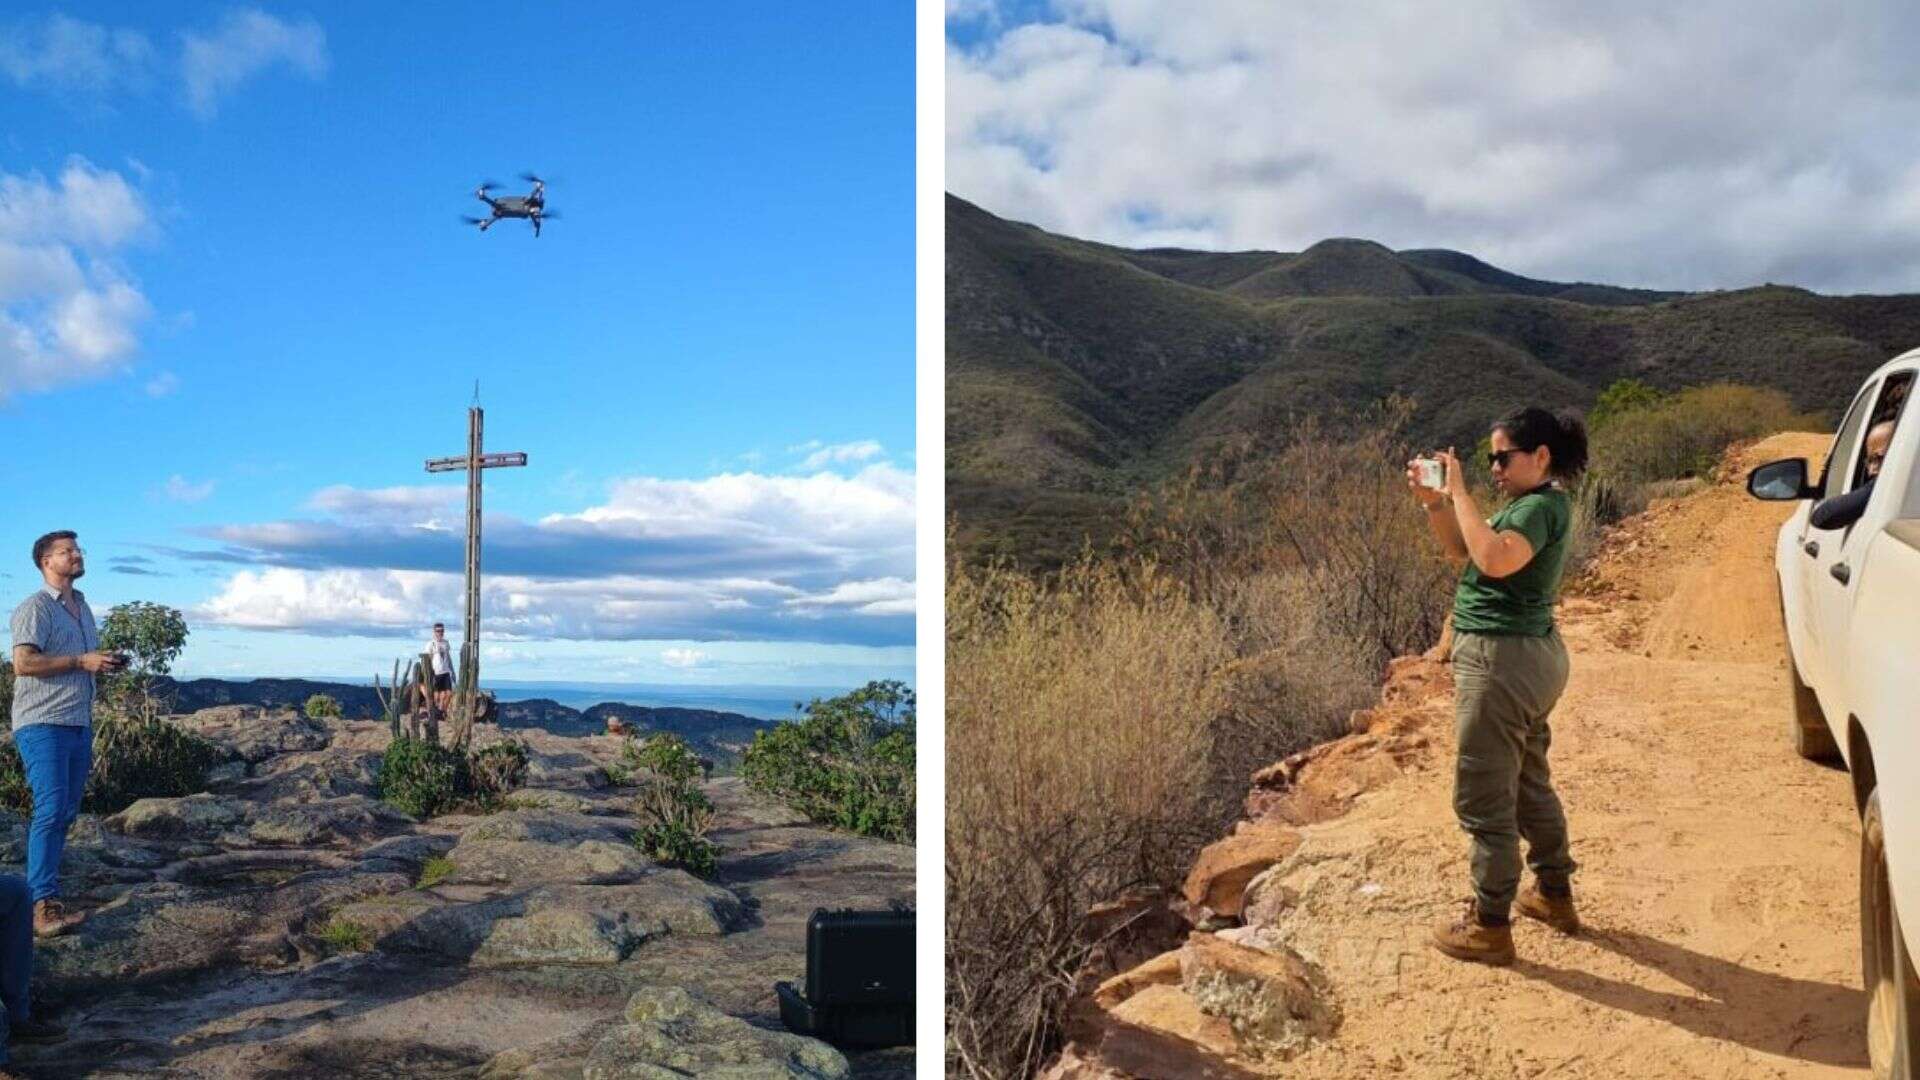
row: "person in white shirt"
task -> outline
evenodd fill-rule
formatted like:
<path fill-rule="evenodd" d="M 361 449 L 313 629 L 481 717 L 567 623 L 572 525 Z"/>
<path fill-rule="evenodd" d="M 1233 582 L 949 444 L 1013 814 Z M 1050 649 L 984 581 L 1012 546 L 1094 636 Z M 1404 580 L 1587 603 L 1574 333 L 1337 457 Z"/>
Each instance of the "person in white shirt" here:
<path fill-rule="evenodd" d="M 426 650 L 429 656 L 436 712 L 445 714 L 451 698 L 453 673 L 450 644 L 445 637 L 444 623 L 434 623 L 431 637 Z"/>

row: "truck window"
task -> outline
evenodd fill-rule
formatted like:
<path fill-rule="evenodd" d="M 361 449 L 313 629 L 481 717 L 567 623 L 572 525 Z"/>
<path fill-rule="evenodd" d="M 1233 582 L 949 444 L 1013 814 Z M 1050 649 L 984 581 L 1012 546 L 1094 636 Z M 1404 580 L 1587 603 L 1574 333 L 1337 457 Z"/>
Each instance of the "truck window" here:
<path fill-rule="evenodd" d="M 1822 498 L 1833 498 L 1844 493 L 1853 470 L 1853 463 L 1857 460 L 1862 428 L 1869 412 L 1868 403 L 1872 401 L 1879 384 L 1875 383 L 1863 389 L 1852 404 L 1830 451 L 1824 472 Z"/>
<path fill-rule="evenodd" d="M 1885 379 L 1874 406 L 1863 426 L 1862 444 L 1863 448 L 1874 428 L 1884 422 L 1892 422 L 1897 426 L 1913 386 L 1915 374 L 1912 370 L 1891 372 Z M 1854 490 L 1866 482 L 1868 477 L 1867 454 L 1863 451 L 1858 455 L 1847 490 Z"/>

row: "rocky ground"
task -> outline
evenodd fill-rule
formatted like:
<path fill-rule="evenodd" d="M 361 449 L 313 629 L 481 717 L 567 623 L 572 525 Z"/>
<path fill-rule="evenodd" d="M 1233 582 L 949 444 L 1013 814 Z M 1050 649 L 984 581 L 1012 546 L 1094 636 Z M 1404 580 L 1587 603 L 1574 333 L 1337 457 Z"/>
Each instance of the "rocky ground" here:
<path fill-rule="evenodd" d="M 1531 920 L 1515 919 L 1516 963 L 1500 969 L 1450 960 L 1428 948 L 1427 932 L 1467 894 L 1466 841 L 1452 814 L 1452 678 L 1442 652 L 1395 661 L 1379 706 L 1354 715 L 1354 732 L 1256 774 L 1243 823 L 1200 855 L 1175 906 L 1192 921 L 1186 941 L 1111 978 L 1084 1002 L 1069 1050 L 1046 1073 L 1048 1080 L 1214 1077 L 1367 1078 L 1859 1077 L 1867 1074 L 1857 912 L 1858 825 L 1845 772 L 1800 760 L 1788 742 L 1791 704 L 1770 550 L 1790 506 L 1751 500 L 1740 483 L 1754 464 L 1789 455 L 1819 459 L 1828 437 L 1786 433 L 1734 452 L 1715 481 L 1621 523 L 1561 608 L 1560 625 L 1572 656 L 1572 680 L 1553 717 L 1552 769 L 1569 818 L 1584 934 L 1566 938 Z"/>
<path fill-rule="evenodd" d="M 824 830 L 730 778 L 709 782 L 722 858 L 713 882 L 653 863 L 629 845 L 631 790 L 608 787 L 602 767 L 618 759 L 620 740 L 519 731 L 532 749 L 527 785 L 499 813 L 415 821 L 376 800 L 373 774 L 388 737 L 384 724 L 309 720 L 290 711 L 226 705 L 175 718 L 228 753 L 208 794 L 144 801 L 113 817 L 83 816 L 73 829 L 61 878 L 65 895 L 92 913 L 77 934 L 40 945 L 33 985 L 42 1009 L 72 1030 L 64 1043 L 14 1048 L 15 1069 L 30 1077 L 367 1077 L 582 1078 L 911 1076 L 912 1049 L 845 1054 L 781 1028 L 772 984 L 804 977 L 804 922 L 815 907 L 877 907 L 913 897 L 913 849 Z M 0 870 L 22 873 L 24 821 L 7 815 L 0 824 Z M 483 727 L 478 743 L 501 737 Z"/>

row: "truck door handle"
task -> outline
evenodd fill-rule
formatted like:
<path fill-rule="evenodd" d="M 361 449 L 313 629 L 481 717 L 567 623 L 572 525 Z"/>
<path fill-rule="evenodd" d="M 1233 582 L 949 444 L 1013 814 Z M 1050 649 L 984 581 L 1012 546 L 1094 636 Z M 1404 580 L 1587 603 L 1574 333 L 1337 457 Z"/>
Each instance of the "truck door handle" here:
<path fill-rule="evenodd" d="M 1819 552 L 1819 545 L 1817 541 L 1810 540 L 1803 545 L 1803 549 L 1806 555 L 1813 557 L 1817 557 Z"/>
<path fill-rule="evenodd" d="M 1843 584 L 1847 584 L 1850 579 L 1850 569 L 1845 563 L 1836 563 L 1831 566 L 1830 572 L 1833 577 Z"/>

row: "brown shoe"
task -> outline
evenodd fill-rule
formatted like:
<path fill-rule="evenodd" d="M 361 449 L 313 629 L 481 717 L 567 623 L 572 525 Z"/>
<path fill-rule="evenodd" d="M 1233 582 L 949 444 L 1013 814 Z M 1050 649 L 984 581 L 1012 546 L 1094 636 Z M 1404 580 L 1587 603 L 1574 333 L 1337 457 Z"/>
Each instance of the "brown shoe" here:
<path fill-rule="evenodd" d="M 33 911 L 33 932 L 36 937 L 47 938 L 59 936 L 67 933 L 85 921 L 86 916 L 82 913 L 67 911 L 57 898 L 49 898 L 36 902 Z"/>
<path fill-rule="evenodd" d="M 1571 897 L 1551 897 L 1539 892 L 1538 882 L 1534 882 L 1522 889 L 1515 899 L 1514 908 L 1521 914 L 1545 923 L 1563 934 L 1576 935 L 1581 931 L 1581 924 Z"/>
<path fill-rule="evenodd" d="M 1499 966 L 1511 963 L 1515 957 L 1510 926 L 1491 927 L 1482 925 L 1477 918 L 1475 902 L 1470 899 L 1464 902 L 1463 913 L 1456 918 L 1445 920 L 1434 928 L 1431 939 L 1433 947 L 1445 954 L 1457 959 Z"/>

